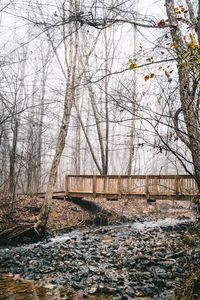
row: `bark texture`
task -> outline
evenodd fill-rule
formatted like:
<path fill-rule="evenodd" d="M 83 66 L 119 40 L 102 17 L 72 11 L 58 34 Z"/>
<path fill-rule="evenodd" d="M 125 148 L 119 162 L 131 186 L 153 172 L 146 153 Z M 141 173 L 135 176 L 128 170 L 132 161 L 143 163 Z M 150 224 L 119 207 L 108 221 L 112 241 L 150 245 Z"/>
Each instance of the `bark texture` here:
<path fill-rule="evenodd" d="M 195 104 L 195 100 L 199 95 L 199 86 L 198 88 L 199 81 L 199 77 L 192 78 L 192 74 L 196 74 L 198 69 L 198 65 L 195 61 L 195 56 L 193 62 L 186 61 L 185 56 L 186 53 L 190 54 L 192 59 L 193 52 L 195 55 L 194 49 L 190 49 L 187 44 L 181 31 L 180 24 L 177 19 L 177 15 L 175 11 L 175 5 L 174 0 L 166 0 L 166 7 L 171 34 L 172 42 L 176 45 L 175 49 L 177 57 L 177 62 L 179 85 L 179 91 L 181 107 L 177 110 L 174 116 L 175 129 L 178 136 L 181 140 L 188 148 L 190 150 L 194 168 L 194 177 L 198 185 L 199 190 L 200 192 L 200 139 L 199 116 L 199 112 L 198 108 Z M 187 1 L 191 20 L 193 23 L 195 18 L 191 5 L 191 3 Z M 179 117 L 182 113 L 185 125 L 186 128 L 180 129 L 179 124 L 180 119 Z M 198 27 L 196 33 L 192 33 L 197 40 L 196 43 L 198 43 L 199 34 Z M 199 45 L 195 46 L 199 49 Z"/>
<path fill-rule="evenodd" d="M 62 154 L 65 146 L 65 142 L 68 132 L 70 117 L 75 95 L 75 77 L 76 73 L 77 53 L 77 49 L 78 33 L 76 32 L 75 34 L 71 34 L 69 44 L 65 39 L 65 57 L 67 69 L 67 79 L 65 96 L 63 113 L 61 125 L 59 130 L 54 157 L 52 162 L 46 191 L 44 203 L 38 216 L 36 224 L 34 226 L 35 230 L 41 232 L 45 231 L 48 219 L 54 187 L 57 179 L 57 173 Z M 66 36 L 65 29 L 64 27 L 64 36 Z"/>

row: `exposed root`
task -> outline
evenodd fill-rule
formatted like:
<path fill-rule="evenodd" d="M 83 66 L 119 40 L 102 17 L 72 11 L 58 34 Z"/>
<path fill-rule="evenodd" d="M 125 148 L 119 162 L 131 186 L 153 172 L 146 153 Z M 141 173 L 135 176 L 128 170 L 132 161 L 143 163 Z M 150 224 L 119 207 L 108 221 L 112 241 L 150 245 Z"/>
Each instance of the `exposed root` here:
<path fill-rule="evenodd" d="M 40 216 L 30 218 L 29 222 L 23 223 L 21 223 L 15 226 L 5 230 L 0 233 L 0 246 L 17 245 L 17 244 L 32 243 L 37 242 L 43 238 L 45 234 L 46 226 L 46 219 L 43 220 L 39 218 L 41 216 L 39 215 Z"/>
<path fill-rule="evenodd" d="M 6 230 L 0 233 L 0 246 L 16 245 L 20 243 L 27 243 L 36 242 L 40 240 L 41 238 L 41 236 L 37 230 L 35 230 L 34 224 L 33 224 L 27 223 L 29 224 L 20 224 Z"/>

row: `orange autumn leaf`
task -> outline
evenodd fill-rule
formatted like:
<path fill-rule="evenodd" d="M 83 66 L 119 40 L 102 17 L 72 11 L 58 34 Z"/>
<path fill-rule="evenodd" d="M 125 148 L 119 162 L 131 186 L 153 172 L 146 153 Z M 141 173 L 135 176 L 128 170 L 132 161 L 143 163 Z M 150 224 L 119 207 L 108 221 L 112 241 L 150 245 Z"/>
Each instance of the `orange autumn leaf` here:
<path fill-rule="evenodd" d="M 145 75 L 144 80 L 146 81 L 150 79 L 150 76 L 149 75 Z"/>

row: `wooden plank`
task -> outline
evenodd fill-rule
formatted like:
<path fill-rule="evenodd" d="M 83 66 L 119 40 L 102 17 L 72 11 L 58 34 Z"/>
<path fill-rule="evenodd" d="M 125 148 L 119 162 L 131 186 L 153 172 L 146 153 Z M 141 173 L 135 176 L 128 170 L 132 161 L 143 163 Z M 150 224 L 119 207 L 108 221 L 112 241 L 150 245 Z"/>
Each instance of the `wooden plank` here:
<path fill-rule="evenodd" d="M 146 182 L 145 187 L 146 198 L 149 198 L 149 176 L 147 174 L 146 178 Z"/>
<path fill-rule="evenodd" d="M 118 194 L 120 199 L 121 197 L 122 194 L 121 193 L 121 176 L 118 176 Z"/>
<path fill-rule="evenodd" d="M 131 182 L 131 177 L 130 175 L 128 182 L 128 193 L 130 193 L 131 189 L 131 184 L 132 180 Z"/>
<path fill-rule="evenodd" d="M 178 200 L 179 196 L 179 176 L 177 175 L 175 175 L 175 180 L 174 178 L 175 182 L 175 191 L 176 197 Z"/>
<path fill-rule="evenodd" d="M 80 177 L 80 184 L 81 190 L 85 191 L 84 186 L 84 177 Z"/>
<path fill-rule="evenodd" d="M 156 194 L 159 194 L 158 185 L 158 177 L 157 175 L 154 179 L 154 190 Z"/>
<path fill-rule="evenodd" d="M 66 174 L 65 179 L 65 197 L 68 197 L 69 191 L 69 178 Z"/>

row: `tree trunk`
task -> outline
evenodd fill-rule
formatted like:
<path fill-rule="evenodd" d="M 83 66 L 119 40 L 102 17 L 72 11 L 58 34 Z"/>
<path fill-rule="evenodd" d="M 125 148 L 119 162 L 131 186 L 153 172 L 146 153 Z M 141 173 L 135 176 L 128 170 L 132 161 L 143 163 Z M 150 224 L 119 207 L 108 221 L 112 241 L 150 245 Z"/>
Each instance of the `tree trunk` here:
<path fill-rule="evenodd" d="M 71 111 L 74 101 L 75 89 L 75 76 L 76 72 L 77 52 L 77 40 L 78 36 L 77 31 L 73 36 L 71 33 L 69 44 L 68 46 L 66 39 L 64 42 L 65 44 L 65 56 L 68 74 L 64 104 L 64 107 L 62 121 L 60 128 L 59 133 L 57 140 L 56 148 L 54 156 L 51 167 L 45 196 L 45 200 L 37 219 L 38 220 L 34 227 L 39 233 L 43 233 L 46 229 L 51 202 L 54 188 L 56 181 L 58 168 L 63 151 L 65 146 L 65 142 L 68 132 L 69 123 L 70 119 Z M 67 49 L 69 49 L 69 58 L 68 60 L 67 53 Z M 63 36 L 66 36 L 65 32 Z"/>
<path fill-rule="evenodd" d="M 17 117 L 13 117 L 15 118 L 14 123 L 12 129 L 13 133 L 12 144 L 10 151 L 10 162 L 9 179 L 9 192 L 14 194 L 15 192 L 16 185 L 15 182 L 15 176 L 16 158 L 17 145 L 18 135 L 18 122 Z"/>
<path fill-rule="evenodd" d="M 171 30 L 171 34 L 172 40 L 176 45 L 177 64 L 179 80 L 179 91 L 181 106 L 175 114 L 175 128 L 177 135 L 190 151 L 194 168 L 194 177 L 197 183 L 200 192 L 200 135 L 198 115 L 198 108 L 195 107 L 195 98 L 198 91 L 198 88 L 193 91 L 194 87 L 193 82 L 196 80 L 192 79 L 190 75 L 191 71 L 195 72 L 199 67 L 198 65 L 195 65 L 195 61 L 191 63 L 190 62 L 186 63 L 184 57 L 185 51 L 190 51 L 189 49 L 187 50 L 187 45 L 182 34 L 178 24 L 177 17 L 175 11 L 175 7 L 174 0 L 166 0 L 166 8 L 169 22 Z M 184 118 L 185 126 L 185 132 L 179 130 L 178 123 L 179 122 L 178 117 L 182 113 Z M 199 82 L 199 78 L 195 79 Z M 198 37 L 198 31 L 197 34 Z"/>
<path fill-rule="evenodd" d="M 128 174 L 130 176 L 132 172 L 132 168 L 133 160 L 135 153 L 135 148 L 134 144 L 135 138 L 135 108 L 135 104 L 137 101 L 137 90 L 136 92 L 137 86 L 137 81 L 136 72 L 134 72 L 133 75 L 133 94 L 132 105 L 132 109 L 134 113 L 132 115 L 131 125 L 130 134 L 129 148 L 127 172 L 127 176 Z M 134 26 L 134 56 L 136 55 L 137 47 L 137 28 L 138 27 Z M 136 7 L 138 10 L 138 4 L 136 1 Z"/>

